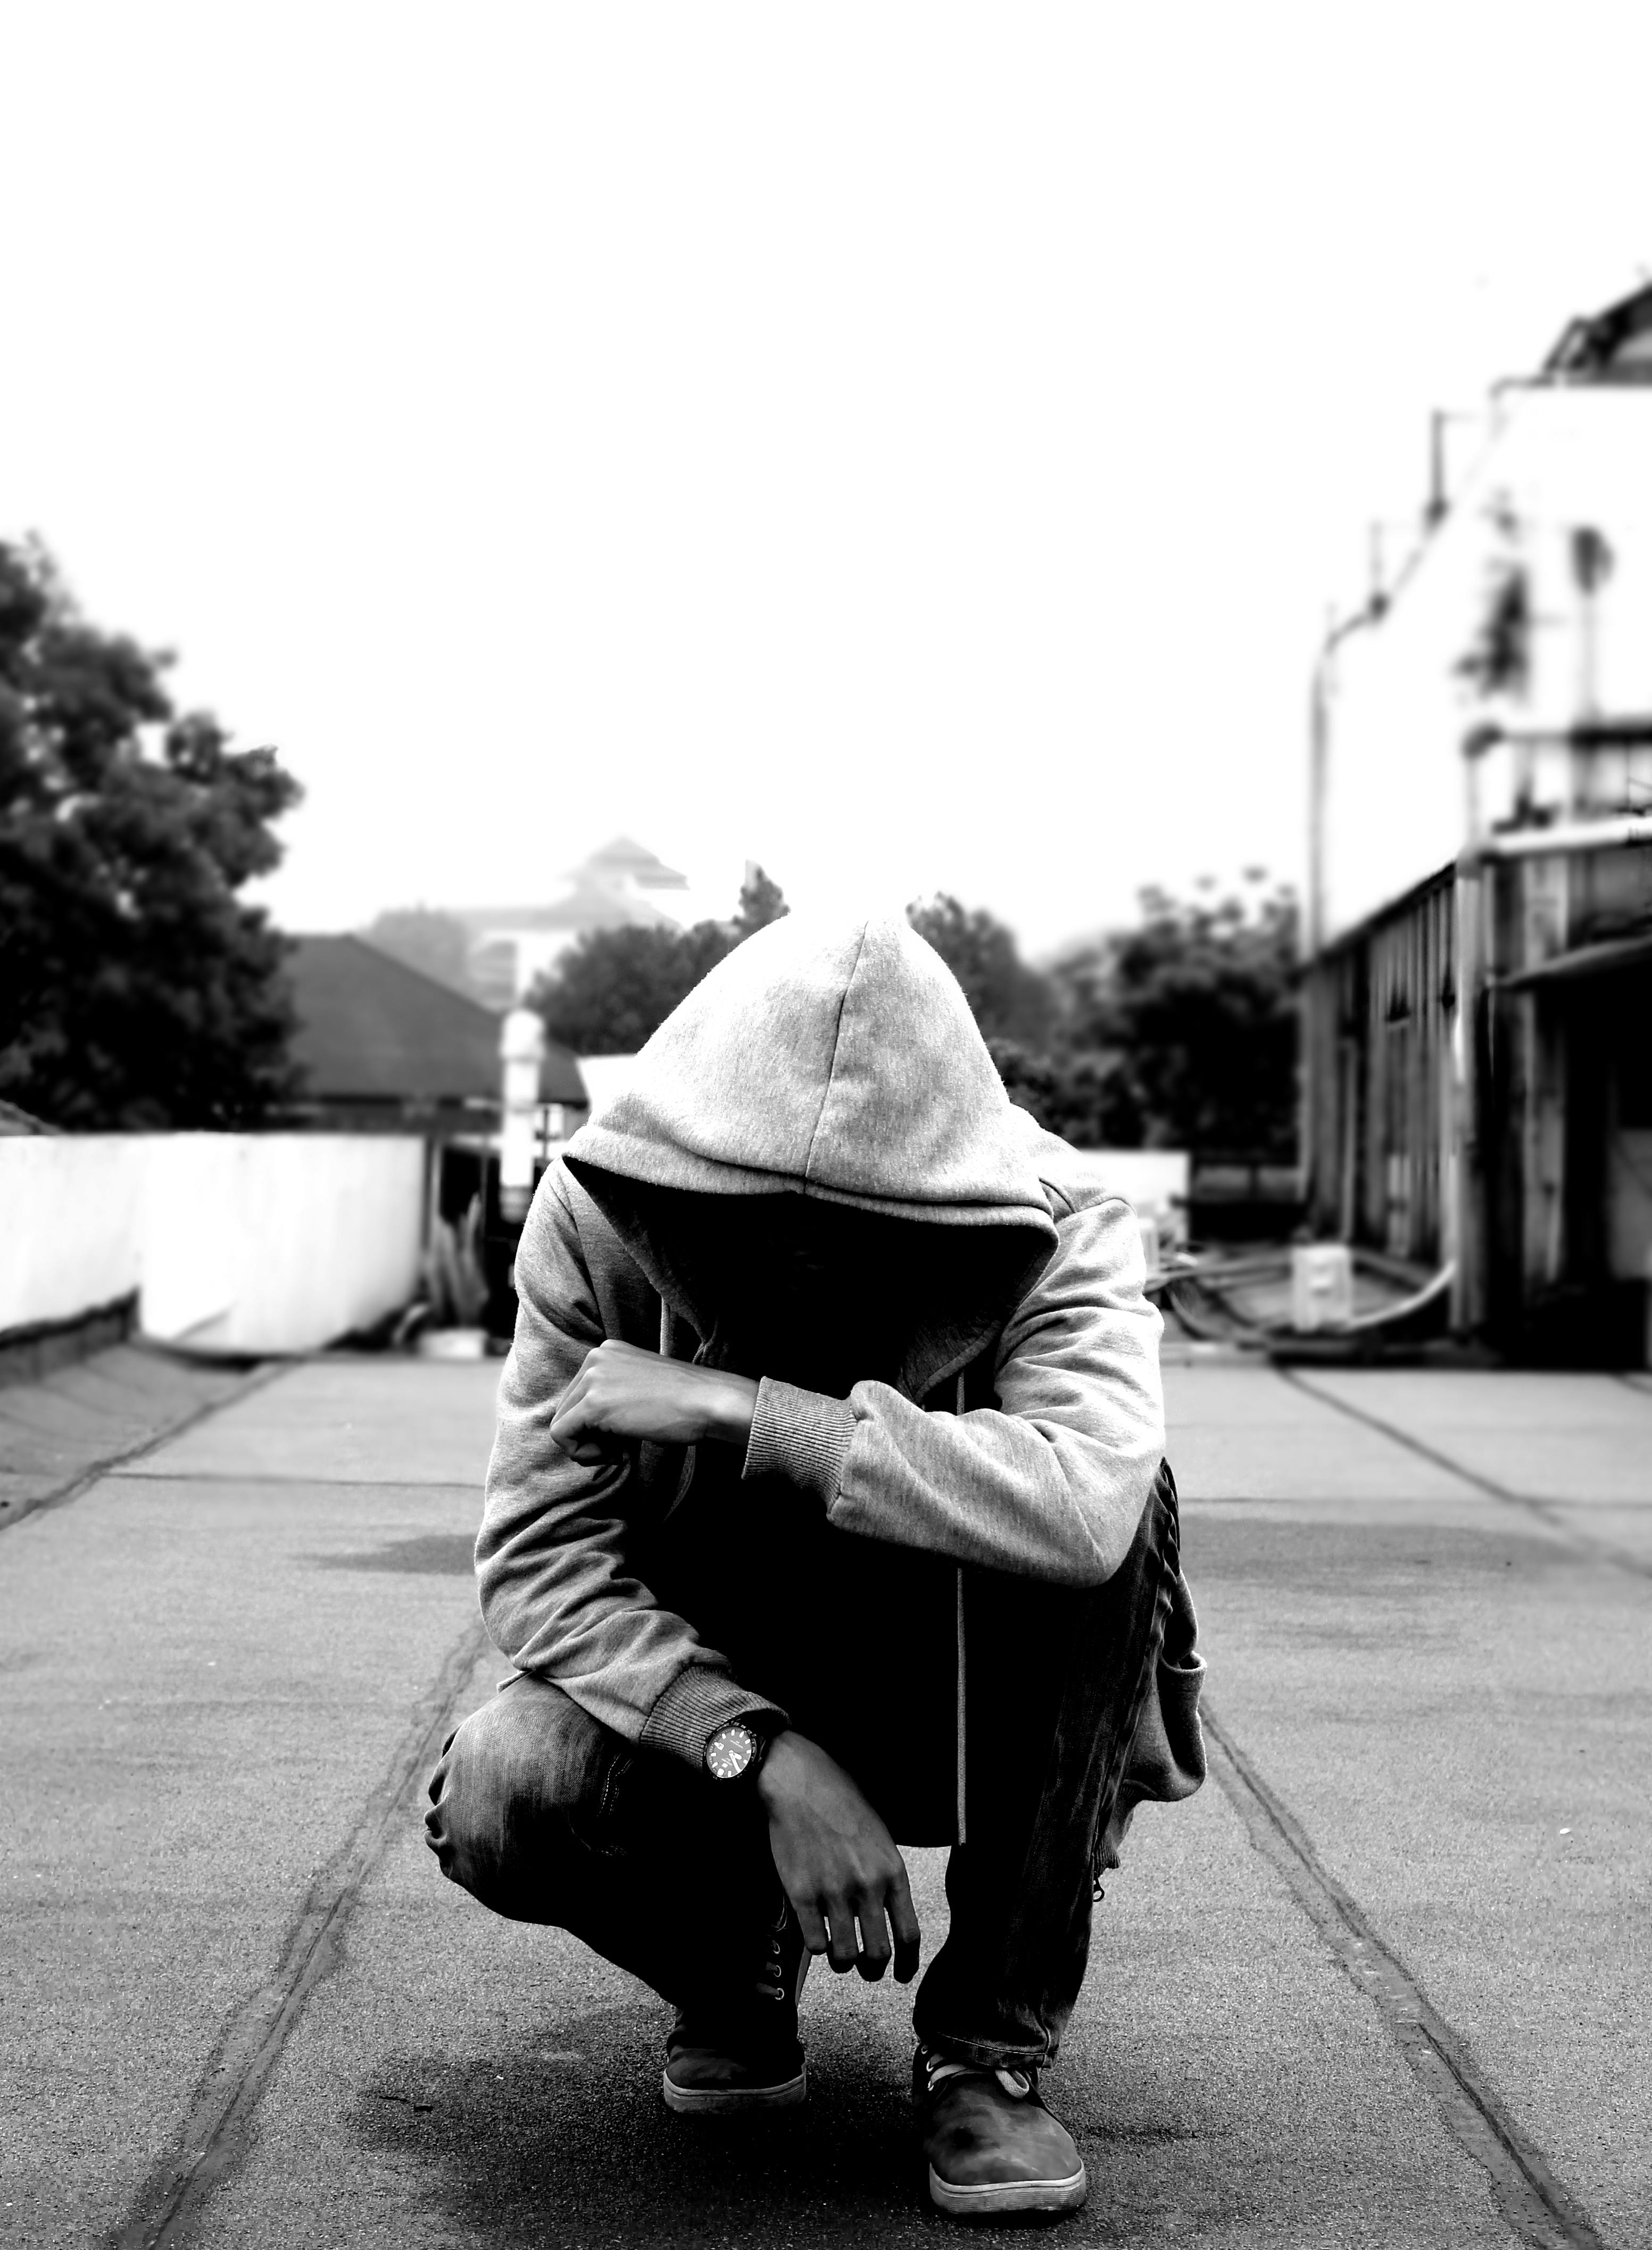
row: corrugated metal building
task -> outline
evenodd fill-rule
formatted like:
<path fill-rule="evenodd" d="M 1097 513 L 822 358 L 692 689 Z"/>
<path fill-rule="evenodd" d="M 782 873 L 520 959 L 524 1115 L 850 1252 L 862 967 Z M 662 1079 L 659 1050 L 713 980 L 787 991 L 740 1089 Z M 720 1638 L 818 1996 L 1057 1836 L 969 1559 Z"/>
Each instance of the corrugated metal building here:
<path fill-rule="evenodd" d="M 1540 378 L 1498 397 L 1486 452 L 1449 510 L 1433 509 L 1428 535 L 1397 587 L 1338 634 L 1316 684 L 1316 833 L 1304 1018 L 1304 1151 L 1315 1230 L 1434 1269 L 1451 1266 L 1454 1324 L 1547 1357 L 1644 1363 L 1652 1294 L 1652 290 L 1568 331 Z"/>

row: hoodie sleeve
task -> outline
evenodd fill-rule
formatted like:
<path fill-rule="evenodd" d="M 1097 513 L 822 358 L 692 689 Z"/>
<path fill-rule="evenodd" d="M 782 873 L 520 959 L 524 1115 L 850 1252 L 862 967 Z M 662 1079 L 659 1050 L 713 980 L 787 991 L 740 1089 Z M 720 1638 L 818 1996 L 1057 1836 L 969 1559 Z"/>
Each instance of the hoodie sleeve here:
<path fill-rule="evenodd" d="M 589 1715 L 630 1741 L 670 1752 L 699 1768 L 710 1734 L 737 1718 L 783 1727 L 786 1713 L 733 1681 L 726 1658 L 702 1644 L 685 1619 L 661 1607 L 626 1565 L 628 1487 L 635 1474 L 635 1453 L 595 1467 L 577 1464 L 548 1435 L 556 1402 L 586 1356 L 609 1334 L 573 1217 L 555 1179 L 548 1176 L 535 1200 L 517 1259 L 518 1321 L 499 1389 L 497 1428 L 476 1555 L 482 1611 L 494 1644 L 520 1669 L 555 1682 Z"/>
<path fill-rule="evenodd" d="M 1093 1586 L 1111 1577 L 1128 1551 L 1164 1452 L 1164 1418 L 1157 1349 L 1162 1322 L 1143 1292 L 1145 1272 L 1138 1226 L 1127 1204 L 1112 1199 L 1071 1214 L 1059 1224 L 1057 1251 L 1004 1329 L 995 1360 L 996 1409 L 930 1414 L 886 1384 L 862 1382 L 842 1401 L 766 1380 L 761 1386 L 745 1474 L 780 1473 L 823 1498 L 834 1527 L 968 1563 L 1073 1586 Z"/>

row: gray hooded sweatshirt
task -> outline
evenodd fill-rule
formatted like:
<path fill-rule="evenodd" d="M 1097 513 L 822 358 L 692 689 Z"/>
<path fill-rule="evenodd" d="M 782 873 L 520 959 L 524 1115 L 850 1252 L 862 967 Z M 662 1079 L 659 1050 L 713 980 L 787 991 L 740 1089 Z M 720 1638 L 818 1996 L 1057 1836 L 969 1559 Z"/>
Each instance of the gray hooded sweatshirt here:
<path fill-rule="evenodd" d="M 719 965 L 646 1043 L 629 1087 L 580 1132 L 540 1184 L 516 1259 L 519 1324 L 505 1370 L 477 1559 L 485 1618 L 499 1649 L 622 1736 L 699 1765 L 709 1734 L 737 1716 L 779 1717 L 851 1746 L 879 1722 L 898 1735 L 903 1763 L 946 1766 L 948 1798 L 918 1816 L 910 1840 L 944 1840 L 963 1817 L 949 1791 L 954 1747 L 961 1792 L 963 1674 L 995 1658 L 967 1646 L 966 1582 L 977 1570 L 1078 1591 L 1105 1582 L 1129 1550 L 1164 1452 L 1157 1313 L 1146 1299 L 1139 1236 L 1130 1208 L 1007 1098 L 959 986 L 934 951 L 897 916 L 826 932 L 796 914 L 761 931 Z M 548 1437 L 556 1401 L 590 1349 L 611 1337 L 761 1378 L 748 1448 L 634 1446 L 597 1467 L 575 1464 Z M 823 1389 L 794 1378 L 821 1359 L 787 1365 L 783 1320 L 742 1301 L 752 1199 L 785 1196 L 842 1209 L 846 1232 L 880 1248 L 840 1329 L 842 1377 Z"/>

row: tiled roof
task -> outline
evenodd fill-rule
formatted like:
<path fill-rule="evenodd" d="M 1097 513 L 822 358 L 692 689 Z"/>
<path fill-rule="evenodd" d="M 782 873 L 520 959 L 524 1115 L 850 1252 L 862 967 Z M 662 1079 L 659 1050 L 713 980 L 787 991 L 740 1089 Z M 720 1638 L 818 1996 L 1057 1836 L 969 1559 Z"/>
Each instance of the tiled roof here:
<path fill-rule="evenodd" d="M 312 1099 L 388 1099 L 454 1101 L 500 1099 L 499 1016 L 354 936 L 299 936 L 287 966 L 299 1018 L 292 1053 L 306 1072 L 306 1090 Z M 547 1041 L 540 1094 L 544 1101 L 582 1105 L 587 1098 L 574 1056 L 566 1049 Z"/>

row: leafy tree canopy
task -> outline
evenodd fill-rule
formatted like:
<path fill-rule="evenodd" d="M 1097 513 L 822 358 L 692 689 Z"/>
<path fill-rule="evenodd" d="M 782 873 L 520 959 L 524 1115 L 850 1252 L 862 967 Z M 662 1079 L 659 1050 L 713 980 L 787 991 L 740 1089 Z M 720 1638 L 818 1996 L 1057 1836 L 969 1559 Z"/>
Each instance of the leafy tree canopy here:
<path fill-rule="evenodd" d="M 733 923 L 738 939 L 743 939 L 790 913 L 780 886 L 770 878 L 760 864 L 750 862 L 740 893 L 738 907 Z"/>
<path fill-rule="evenodd" d="M 705 921 L 686 929 L 633 926 L 585 933 L 534 987 L 527 1003 L 540 1013 L 549 1036 L 582 1054 L 633 1053 L 718 962 L 751 935 L 789 911 L 780 888 L 759 866 L 752 867 L 742 887 L 737 914 L 730 921 Z"/>
<path fill-rule="evenodd" d="M 1022 961 L 1013 932 L 983 908 L 968 910 L 951 894 L 937 894 L 927 901 L 912 902 L 906 910 L 909 923 L 940 955 L 963 990 L 983 1037 L 1041 1053 L 1050 1045 L 1057 1011 L 1057 996 L 1049 979 Z"/>
<path fill-rule="evenodd" d="M 41 548 L 0 543 L 0 1094 L 49 1122 L 74 1128 L 230 1128 L 258 1123 L 290 1089 L 290 1004 L 281 975 L 284 941 L 235 893 L 279 860 L 272 823 L 297 800 L 299 789 L 269 749 L 237 751 L 210 714 L 176 714 L 161 680 L 167 660 L 85 620 Z"/>
<path fill-rule="evenodd" d="M 1062 1046 L 1051 1053 L 1035 1053 L 1011 1040 L 988 1039 L 988 1047 L 1011 1101 L 1031 1113 L 1044 1128 L 1080 1148 L 1139 1146 L 1143 1138 L 1143 1122 L 1117 1058 Z"/>
<path fill-rule="evenodd" d="M 1066 998 L 1067 1053 L 1102 1058 L 1106 1084 L 1098 1121 L 1112 1142 L 1289 1156 L 1294 1146 L 1296 1112 L 1298 913 L 1293 895 L 1258 870 L 1249 871 L 1243 893 L 1218 897 L 1212 883 L 1189 901 L 1153 887 L 1142 893 L 1139 926 L 1104 938 L 1065 958 L 1057 972 Z"/>
<path fill-rule="evenodd" d="M 1288 1156 L 1294 1147 L 1298 1024 L 1296 1004 L 1297 908 L 1291 893 L 1255 869 L 1239 893 L 1222 896 L 1208 883 L 1189 901 L 1145 890 L 1139 922 L 1073 950 L 1046 973 L 1022 961 L 1012 933 L 989 914 L 943 894 L 908 908 L 908 918 L 957 975 L 1011 1097 L 1077 1146 L 1171 1146 Z M 687 931 L 630 928 L 592 934 L 581 940 L 532 996 L 551 1034 L 583 1053 L 633 1052 L 733 944 L 785 908 L 778 890 L 760 871 L 741 894 L 741 914 L 730 922 L 704 922 Z"/>

